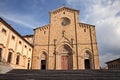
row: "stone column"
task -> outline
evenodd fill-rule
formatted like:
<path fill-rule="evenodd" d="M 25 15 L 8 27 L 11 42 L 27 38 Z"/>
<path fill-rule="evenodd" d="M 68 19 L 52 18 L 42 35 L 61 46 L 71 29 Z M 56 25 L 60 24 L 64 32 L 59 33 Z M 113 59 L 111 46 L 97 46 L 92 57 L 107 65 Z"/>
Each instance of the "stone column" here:
<path fill-rule="evenodd" d="M 59 53 L 56 53 L 56 70 L 60 70 L 61 68 L 61 59 L 60 61 L 61 57 Z"/>
<path fill-rule="evenodd" d="M 77 65 L 76 56 L 75 52 L 72 53 L 73 57 L 73 70 L 77 69 Z"/>

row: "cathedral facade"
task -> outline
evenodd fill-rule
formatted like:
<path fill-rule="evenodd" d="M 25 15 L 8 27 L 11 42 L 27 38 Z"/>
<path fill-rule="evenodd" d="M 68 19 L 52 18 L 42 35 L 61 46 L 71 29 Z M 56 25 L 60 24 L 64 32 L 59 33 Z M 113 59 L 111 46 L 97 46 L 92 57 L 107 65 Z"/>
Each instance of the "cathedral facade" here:
<path fill-rule="evenodd" d="M 32 65 L 32 69 L 51 70 L 65 70 L 86 69 L 99 69 L 100 67 L 99 62 L 98 45 L 97 47 L 96 33 L 95 26 L 93 25 L 82 23 L 79 20 L 79 10 L 72 9 L 67 7 L 61 7 L 61 8 L 54 10 L 49 13 L 50 17 L 50 21 L 49 24 L 41 27 L 34 29 L 34 39 L 33 46 Z"/>

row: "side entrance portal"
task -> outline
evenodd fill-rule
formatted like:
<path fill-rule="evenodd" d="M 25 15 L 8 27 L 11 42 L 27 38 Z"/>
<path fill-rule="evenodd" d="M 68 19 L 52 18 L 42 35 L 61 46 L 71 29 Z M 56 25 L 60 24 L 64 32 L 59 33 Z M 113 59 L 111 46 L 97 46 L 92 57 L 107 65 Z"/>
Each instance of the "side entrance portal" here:
<path fill-rule="evenodd" d="M 41 60 L 41 70 L 46 70 L 46 60 Z"/>
<path fill-rule="evenodd" d="M 90 69 L 90 60 L 89 59 L 85 59 L 85 69 Z"/>

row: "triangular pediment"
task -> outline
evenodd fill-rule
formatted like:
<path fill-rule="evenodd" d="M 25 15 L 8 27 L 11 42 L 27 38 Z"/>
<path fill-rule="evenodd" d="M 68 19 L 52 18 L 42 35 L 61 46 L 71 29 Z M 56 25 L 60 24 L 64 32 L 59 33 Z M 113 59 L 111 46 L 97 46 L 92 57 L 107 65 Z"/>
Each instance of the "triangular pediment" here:
<path fill-rule="evenodd" d="M 58 45 L 62 43 L 67 43 L 71 44 L 71 41 L 65 37 L 63 37 L 57 42 L 57 46 Z"/>
<path fill-rule="evenodd" d="M 71 52 L 73 50 L 70 50 L 71 47 L 72 49 L 72 43 L 69 39 L 64 36 L 56 43 L 56 51 L 59 51 L 67 53 L 67 52 Z M 68 48 L 69 47 L 69 50 Z"/>
<path fill-rule="evenodd" d="M 57 9 L 50 12 L 50 13 L 54 13 L 64 10 L 73 11 L 77 11 L 79 14 L 79 10 L 73 9 L 68 7 L 62 6 L 64 7 L 61 7 Z"/>

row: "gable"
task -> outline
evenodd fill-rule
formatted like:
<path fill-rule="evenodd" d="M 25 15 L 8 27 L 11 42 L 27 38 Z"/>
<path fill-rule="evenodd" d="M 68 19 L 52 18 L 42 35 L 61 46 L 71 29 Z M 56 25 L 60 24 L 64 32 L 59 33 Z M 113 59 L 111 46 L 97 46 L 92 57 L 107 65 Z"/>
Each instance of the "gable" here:
<path fill-rule="evenodd" d="M 61 12 L 59 11 L 64 11 L 75 12 L 75 10 L 78 14 L 79 12 L 79 10 L 74 9 L 66 7 L 63 7 L 59 8 L 50 12 L 51 13 L 55 14 L 56 13 Z"/>

